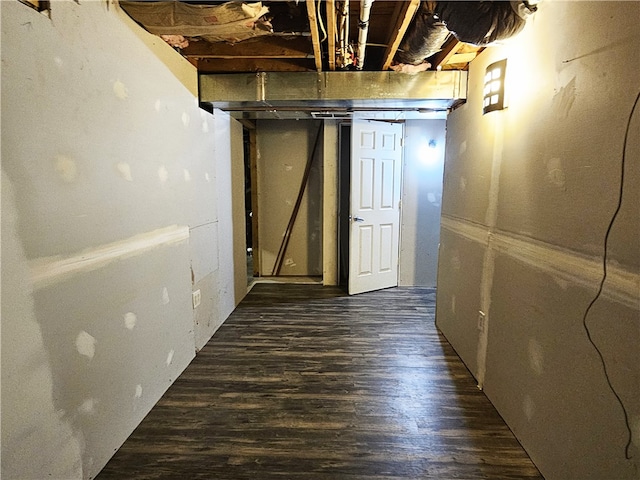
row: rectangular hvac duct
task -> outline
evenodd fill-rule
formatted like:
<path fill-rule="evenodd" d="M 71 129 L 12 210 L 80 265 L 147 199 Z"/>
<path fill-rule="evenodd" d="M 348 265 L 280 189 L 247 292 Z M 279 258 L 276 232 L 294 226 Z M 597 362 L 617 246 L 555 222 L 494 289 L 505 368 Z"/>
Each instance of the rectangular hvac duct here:
<path fill-rule="evenodd" d="M 365 72 L 302 72 L 242 74 L 201 74 L 200 79 L 200 101 L 219 109 L 231 112 L 288 111 L 307 112 L 323 110 L 332 111 L 390 110 L 401 111 L 445 111 L 465 100 L 467 92 L 467 71 L 427 71 L 412 75 L 394 72 Z"/>

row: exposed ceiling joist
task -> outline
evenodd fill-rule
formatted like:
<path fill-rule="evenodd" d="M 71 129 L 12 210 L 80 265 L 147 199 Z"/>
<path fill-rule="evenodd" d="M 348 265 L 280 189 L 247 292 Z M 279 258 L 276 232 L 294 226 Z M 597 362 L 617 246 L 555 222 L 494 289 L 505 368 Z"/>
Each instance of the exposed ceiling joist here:
<path fill-rule="evenodd" d="M 201 74 L 230 73 L 339 71 L 350 72 L 360 69 L 367 71 L 388 71 L 394 62 L 411 67 L 399 71 L 416 71 L 427 67 L 426 59 L 433 69 L 464 70 L 482 48 L 472 46 L 482 44 L 489 33 L 497 39 L 508 38 L 510 25 L 522 26 L 526 17 L 509 2 L 437 2 L 439 10 L 424 10 L 425 5 L 431 3 L 418 0 L 377 1 L 370 5 L 369 22 L 361 21 L 359 12 L 363 2 L 358 0 L 342 0 L 268 1 L 256 2 L 212 0 L 135 1 L 119 0 L 120 6 L 150 32 L 160 36 L 193 64 Z M 361 44 L 358 55 L 354 52 L 360 23 L 367 23 L 366 58 L 363 66 L 364 52 Z M 484 25 L 495 26 L 483 37 Z M 447 29 L 455 24 L 455 35 Z M 460 43 L 454 36 L 458 38 L 468 43 Z"/>
<path fill-rule="evenodd" d="M 309 37 L 294 37 L 272 36 L 259 39 L 253 39 L 234 44 L 226 43 L 191 42 L 188 47 L 182 49 L 182 54 L 188 58 L 208 59 L 242 58 L 269 59 L 290 58 L 294 59 L 315 58 Z"/>
<path fill-rule="evenodd" d="M 449 65 L 456 64 L 467 64 L 473 60 L 477 56 L 478 52 L 474 50 L 474 52 L 457 53 L 451 56 L 446 63 Z"/>
<path fill-rule="evenodd" d="M 431 61 L 432 65 L 432 68 L 437 68 L 442 66 L 448 63 L 449 59 L 462 47 L 462 43 L 457 40 L 453 35 L 450 35 L 446 42 L 444 44 L 440 52 L 436 53 Z"/>
<path fill-rule="evenodd" d="M 336 63 L 336 55 L 337 19 L 336 15 L 335 0 L 326 0 L 327 33 L 328 39 L 328 63 L 330 71 L 335 71 Z"/>
<path fill-rule="evenodd" d="M 211 58 L 198 59 L 198 70 L 200 74 L 219 73 L 233 73 L 250 72 L 275 71 L 284 72 L 312 72 L 316 70 L 314 59 L 268 58 L 270 59 L 252 58 L 235 58 L 231 59 Z"/>
<path fill-rule="evenodd" d="M 315 0 L 306 0 L 307 12 L 309 22 L 312 41 L 315 60 L 316 70 L 320 73 L 322 70 L 322 61 L 321 48 L 319 34 L 316 11 L 316 4 Z"/>
<path fill-rule="evenodd" d="M 392 63 L 393 59 L 404 36 L 408 27 L 410 24 L 420 4 L 420 0 L 411 0 L 406 2 L 397 2 L 395 15 L 396 21 L 391 33 L 384 55 L 382 70 L 388 70 Z"/>

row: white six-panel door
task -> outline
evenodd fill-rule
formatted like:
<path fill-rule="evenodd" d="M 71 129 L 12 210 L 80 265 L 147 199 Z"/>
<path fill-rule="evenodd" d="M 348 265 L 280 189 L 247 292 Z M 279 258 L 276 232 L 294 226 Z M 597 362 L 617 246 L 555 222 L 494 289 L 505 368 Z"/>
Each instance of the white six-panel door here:
<path fill-rule="evenodd" d="M 368 120 L 354 119 L 352 125 L 351 179 L 349 257 L 349 295 L 396 286 L 398 282 L 398 267 L 402 158 L 402 140 L 403 124 Z"/>

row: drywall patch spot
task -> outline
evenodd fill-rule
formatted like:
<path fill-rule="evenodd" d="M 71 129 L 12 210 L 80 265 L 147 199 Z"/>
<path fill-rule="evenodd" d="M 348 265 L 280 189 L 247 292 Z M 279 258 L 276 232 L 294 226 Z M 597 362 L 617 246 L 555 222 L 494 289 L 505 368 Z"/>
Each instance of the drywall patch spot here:
<path fill-rule="evenodd" d="M 208 172 L 206 172 L 204 176 L 206 181 L 206 182 L 210 183 L 211 181 L 211 180 L 210 176 Z"/>
<path fill-rule="evenodd" d="M 288 172 L 292 170 L 293 168 L 294 167 L 290 165 L 285 163 L 284 165 L 283 163 L 284 170 Z"/>
<path fill-rule="evenodd" d="M 559 118 L 563 119 L 567 118 L 575 100 L 576 96 L 576 79 L 574 76 L 565 86 L 560 89 L 553 99 L 553 108 L 557 113 Z"/>
<path fill-rule="evenodd" d="M 455 316 L 456 310 L 456 296 L 454 295 L 452 295 L 451 300 L 451 311 Z"/>
<path fill-rule="evenodd" d="M 429 203 L 434 204 L 434 205 L 438 203 L 435 195 L 433 192 L 429 192 L 427 195 L 427 201 L 428 199 Z"/>
<path fill-rule="evenodd" d="M 191 175 L 188 169 L 183 169 L 184 181 L 186 182 L 190 182 L 191 180 Z"/>
<path fill-rule="evenodd" d="M 154 105 L 154 110 L 155 108 L 156 112 L 160 112 L 160 111 L 162 107 L 162 103 L 160 99 L 157 99 Z"/>
<path fill-rule="evenodd" d="M 547 177 L 550 183 L 560 188 L 565 187 L 566 177 L 564 171 L 562 167 L 562 161 L 558 158 L 551 158 L 545 162 L 547 169 Z"/>
<path fill-rule="evenodd" d="M 461 141 L 459 148 L 458 154 L 461 155 L 466 152 L 467 148 L 467 144 L 466 140 L 462 142 Z"/>
<path fill-rule="evenodd" d="M 531 399 L 530 395 L 525 395 L 524 399 L 523 400 L 523 411 L 528 421 L 531 421 L 535 413 L 535 405 L 532 398 Z"/>
<path fill-rule="evenodd" d="M 460 177 L 459 184 L 460 189 L 463 193 L 466 189 L 467 185 L 467 181 L 465 177 Z"/>
<path fill-rule="evenodd" d="M 141 398 L 142 396 L 143 390 L 142 385 L 138 384 L 136 385 L 135 394 L 135 398 Z"/>
<path fill-rule="evenodd" d="M 528 345 L 528 350 L 530 365 L 533 371 L 538 375 L 543 374 L 544 370 L 544 352 L 542 347 L 540 343 L 535 339 L 531 338 Z"/>
<path fill-rule="evenodd" d="M 291 268 L 296 266 L 296 264 L 292 258 L 287 258 L 284 263 L 284 265 Z"/>
<path fill-rule="evenodd" d="M 116 80 L 113 85 L 113 90 L 116 97 L 123 100 L 127 98 L 128 98 L 128 91 L 124 83 L 119 80 Z"/>
<path fill-rule="evenodd" d="M 55 170 L 62 180 L 68 183 L 72 183 L 77 179 L 78 175 L 78 169 L 76 164 L 70 157 L 63 155 L 57 155 L 55 161 Z"/>
<path fill-rule="evenodd" d="M 78 408 L 78 411 L 83 414 L 87 415 L 91 415 L 95 413 L 95 407 L 97 402 L 92 398 L 88 398 L 90 399 L 86 399 Z"/>
<path fill-rule="evenodd" d="M 91 359 L 95 356 L 95 346 L 97 342 L 95 338 L 85 331 L 81 331 L 76 338 L 76 346 L 78 353 Z"/>
<path fill-rule="evenodd" d="M 132 330 L 135 326 L 137 321 L 137 317 L 135 313 L 131 312 L 129 312 L 124 315 L 124 323 L 127 329 Z"/>
<path fill-rule="evenodd" d="M 125 162 L 120 162 L 115 165 L 115 167 L 117 172 L 121 177 L 127 181 L 132 182 L 133 180 L 132 174 L 131 172 L 131 168 L 129 164 Z"/>
<path fill-rule="evenodd" d="M 175 352 L 173 349 L 169 351 L 169 352 L 166 359 L 166 365 L 169 366 L 172 362 Z"/>
<path fill-rule="evenodd" d="M 185 112 L 183 112 L 182 117 L 182 122 L 184 127 L 187 129 L 190 123 L 190 116 Z"/>
<path fill-rule="evenodd" d="M 559 277 L 554 277 L 555 282 L 556 282 L 561 289 L 566 291 L 567 290 L 569 286 L 569 282 Z"/>
<path fill-rule="evenodd" d="M 166 183 L 168 179 L 169 175 L 168 171 L 164 165 L 158 169 L 158 176 L 162 184 Z"/>
<path fill-rule="evenodd" d="M 62 59 L 60 57 L 56 56 L 55 55 L 54 60 L 53 58 L 54 62 L 57 66 L 57 67 L 62 68 L 64 63 Z"/>
<path fill-rule="evenodd" d="M 170 299 L 167 287 L 163 287 L 162 296 L 162 301 L 163 305 L 166 305 L 170 303 Z"/>

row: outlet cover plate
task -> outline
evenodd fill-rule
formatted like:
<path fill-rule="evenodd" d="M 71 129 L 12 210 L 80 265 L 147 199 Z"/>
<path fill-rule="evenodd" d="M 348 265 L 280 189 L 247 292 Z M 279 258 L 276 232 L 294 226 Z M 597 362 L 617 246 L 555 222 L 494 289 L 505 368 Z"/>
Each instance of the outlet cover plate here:
<path fill-rule="evenodd" d="M 192 292 L 192 301 L 193 309 L 197 308 L 200 305 L 201 301 L 201 293 L 200 289 L 197 290 Z"/>

